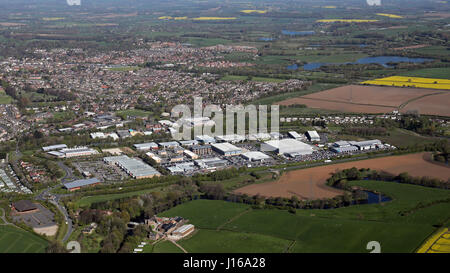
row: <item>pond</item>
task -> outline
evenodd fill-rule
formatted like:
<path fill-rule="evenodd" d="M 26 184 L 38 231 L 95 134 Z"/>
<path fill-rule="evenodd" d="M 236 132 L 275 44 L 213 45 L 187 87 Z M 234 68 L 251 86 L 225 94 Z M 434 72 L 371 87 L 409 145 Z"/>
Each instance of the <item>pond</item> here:
<path fill-rule="evenodd" d="M 325 65 L 335 65 L 356 64 L 379 64 L 387 68 L 392 66 L 388 63 L 419 63 L 430 62 L 435 59 L 421 58 L 412 58 L 396 56 L 378 56 L 376 57 L 366 57 L 359 59 L 355 62 L 339 63 L 323 63 L 317 62 L 305 64 L 303 67 L 304 70 L 315 70 Z M 286 68 L 293 71 L 293 68 L 289 68 L 290 66 Z"/>
<path fill-rule="evenodd" d="M 261 41 L 272 41 L 275 39 L 273 38 L 262 37 L 258 39 Z"/>
<path fill-rule="evenodd" d="M 370 191 L 363 191 L 368 194 L 368 196 L 367 203 L 364 204 L 376 204 L 390 201 L 393 200 L 389 197 L 382 194 L 378 194 Z"/>

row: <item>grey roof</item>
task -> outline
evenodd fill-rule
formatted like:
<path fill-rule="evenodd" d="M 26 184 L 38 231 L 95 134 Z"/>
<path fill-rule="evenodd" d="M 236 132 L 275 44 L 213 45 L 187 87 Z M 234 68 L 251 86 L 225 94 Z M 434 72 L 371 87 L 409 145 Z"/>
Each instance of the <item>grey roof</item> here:
<path fill-rule="evenodd" d="M 69 189 L 86 186 L 89 185 L 101 182 L 99 179 L 95 178 L 91 178 L 89 179 L 85 179 L 79 180 L 72 182 L 64 184 L 64 186 L 68 189 Z"/>

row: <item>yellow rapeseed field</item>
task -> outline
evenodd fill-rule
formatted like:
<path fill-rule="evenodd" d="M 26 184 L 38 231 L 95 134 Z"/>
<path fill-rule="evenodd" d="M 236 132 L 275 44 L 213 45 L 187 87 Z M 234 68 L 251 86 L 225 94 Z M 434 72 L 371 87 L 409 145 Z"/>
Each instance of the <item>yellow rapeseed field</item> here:
<path fill-rule="evenodd" d="M 383 16 L 391 18 L 396 18 L 400 19 L 401 18 L 405 18 L 402 16 L 393 14 L 381 13 L 376 13 L 376 15 Z"/>
<path fill-rule="evenodd" d="M 325 6 L 323 8 L 331 9 L 335 9 L 338 7 L 334 6 Z"/>
<path fill-rule="evenodd" d="M 443 79 L 427 78 L 412 77 L 400 76 L 393 76 L 379 79 L 371 80 L 362 82 L 362 84 L 376 85 L 383 86 L 408 87 L 424 88 L 439 89 L 450 90 L 450 80 Z"/>
<path fill-rule="evenodd" d="M 257 13 L 262 14 L 267 13 L 267 10 L 241 10 L 241 12 L 249 14 L 252 13 Z"/>
<path fill-rule="evenodd" d="M 380 20 L 359 19 L 320 19 L 322 20 L 318 20 L 315 22 L 326 23 L 344 22 L 347 23 L 361 23 L 376 22 Z"/>
<path fill-rule="evenodd" d="M 443 229 L 436 233 L 427 240 L 417 251 L 417 253 L 450 253 L 450 238 L 449 240 L 450 234 L 448 228 L 443 228 Z"/>

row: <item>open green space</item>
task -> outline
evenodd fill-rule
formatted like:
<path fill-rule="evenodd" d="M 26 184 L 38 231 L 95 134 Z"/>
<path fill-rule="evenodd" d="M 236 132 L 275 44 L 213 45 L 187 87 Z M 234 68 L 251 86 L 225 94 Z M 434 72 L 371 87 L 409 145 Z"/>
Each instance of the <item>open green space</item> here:
<path fill-rule="evenodd" d="M 260 98 L 253 101 L 252 103 L 255 104 L 268 105 L 288 99 L 302 96 L 308 94 L 318 92 L 325 90 L 334 88 L 340 86 L 337 84 L 321 83 L 317 83 L 308 87 L 304 90 L 292 92 L 283 93 L 271 96 L 265 97 Z"/>
<path fill-rule="evenodd" d="M 431 143 L 436 141 L 438 139 L 431 137 L 425 137 L 408 130 L 397 128 L 393 128 L 395 129 L 389 130 L 389 136 L 381 136 L 377 137 L 377 138 L 390 144 L 399 147 L 405 147 L 420 144 Z"/>
<path fill-rule="evenodd" d="M 154 245 L 146 245 L 144 248 L 143 253 L 183 253 L 183 251 L 171 242 L 169 241 L 163 241 L 159 242 Z"/>
<path fill-rule="evenodd" d="M 192 252 L 196 253 L 200 252 L 215 253 L 280 253 L 285 251 L 291 243 L 291 241 L 286 239 L 260 234 L 228 231 L 222 230 L 209 230 L 203 229 L 198 231 L 191 239 L 180 241 L 179 243 L 188 253 Z"/>
<path fill-rule="evenodd" d="M 138 109 L 127 109 L 129 110 L 125 110 L 117 111 L 116 114 L 118 116 L 127 118 L 125 117 L 129 116 L 142 117 L 147 117 L 151 114 L 152 114 L 151 112 Z"/>
<path fill-rule="evenodd" d="M 7 226 L 0 226 L 0 253 L 43 253 L 48 244 L 46 240 L 36 235 L 21 229 L 9 225 Z"/>
<path fill-rule="evenodd" d="M 413 252 L 437 227 L 446 223 L 450 217 L 450 191 L 446 190 L 391 182 L 369 181 L 354 181 L 351 185 L 360 186 L 370 190 L 381 192 L 391 197 L 392 201 L 380 204 L 359 205 L 329 210 L 297 210 L 295 215 L 284 210 L 272 209 L 252 209 L 247 205 L 221 201 L 205 200 L 192 201 L 178 206 L 160 215 L 165 216 L 181 216 L 186 218 L 200 230 L 189 238 L 178 242 L 189 252 L 231 252 L 235 249 L 244 252 L 323 252 L 368 252 L 366 246 L 369 241 L 380 241 L 382 252 Z"/>
<path fill-rule="evenodd" d="M 6 94 L 4 90 L 0 90 L 0 104 L 10 104 L 12 101 L 12 97 L 10 97 L 10 96 Z"/>
<path fill-rule="evenodd" d="M 441 68 L 428 68 L 409 71 L 404 72 L 398 75 L 403 76 L 420 77 L 431 78 L 446 79 L 450 79 L 450 67 L 445 67 Z"/>
<path fill-rule="evenodd" d="M 142 190 L 113 194 L 109 194 L 99 195 L 89 196 L 83 197 L 75 203 L 81 207 L 85 207 L 89 206 L 93 203 L 103 202 L 124 198 L 129 197 L 136 196 L 153 192 L 159 191 L 162 189 L 160 188 L 154 188 L 150 189 Z"/>

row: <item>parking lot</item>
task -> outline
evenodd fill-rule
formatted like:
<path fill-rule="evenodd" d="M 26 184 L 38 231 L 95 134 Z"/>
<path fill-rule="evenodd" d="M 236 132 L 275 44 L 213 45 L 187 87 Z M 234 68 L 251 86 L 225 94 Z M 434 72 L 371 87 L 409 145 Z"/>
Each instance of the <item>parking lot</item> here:
<path fill-rule="evenodd" d="M 82 161 L 74 163 L 73 164 L 76 169 L 86 177 L 90 176 L 95 177 L 102 181 L 119 181 L 124 180 L 130 177 L 122 170 L 117 166 L 107 164 L 99 159 L 98 161 Z"/>

